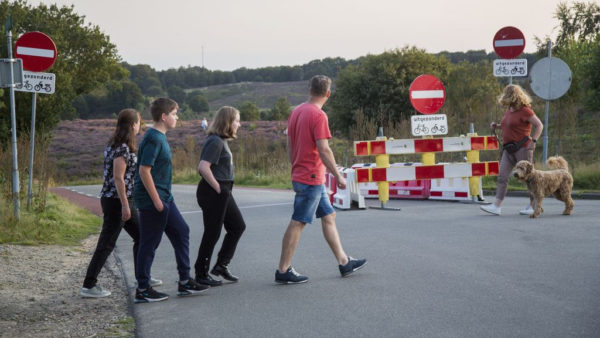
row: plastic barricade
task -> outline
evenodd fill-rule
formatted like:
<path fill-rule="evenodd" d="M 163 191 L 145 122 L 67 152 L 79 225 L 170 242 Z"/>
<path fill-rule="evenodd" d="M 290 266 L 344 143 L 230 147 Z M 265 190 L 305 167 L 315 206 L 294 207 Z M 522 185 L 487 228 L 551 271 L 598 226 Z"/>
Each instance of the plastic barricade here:
<path fill-rule="evenodd" d="M 408 181 L 393 181 L 389 183 L 389 195 L 390 199 L 428 199 L 431 185 L 431 180 L 410 180 Z M 378 187 L 376 182 L 362 182 L 358 184 L 359 190 L 362 196 L 366 198 L 378 198 Z M 376 168 L 376 163 L 357 163 L 352 166 L 352 168 Z M 422 163 L 393 163 L 389 167 L 420 166 Z"/>
<path fill-rule="evenodd" d="M 351 209 L 354 201 L 357 207 L 362 209 L 366 208 L 364 197 L 359 193 L 359 189 L 355 174 L 355 170 L 351 168 L 345 168 L 340 170 L 341 174 L 342 174 L 346 181 L 346 188 L 342 189 L 338 188 L 336 193 L 333 196 L 333 201 L 332 205 L 337 208 L 342 209 Z"/>
<path fill-rule="evenodd" d="M 429 199 L 434 200 L 441 200 L 464 201 L 471 201 L 473 197 L 470 192 L 469 177 L 463 177 L 461 178 L 452 178 L 432 179 L 431 181 L 430 194 Z M 479 195 L 483 195 L 482 190 Z"/>

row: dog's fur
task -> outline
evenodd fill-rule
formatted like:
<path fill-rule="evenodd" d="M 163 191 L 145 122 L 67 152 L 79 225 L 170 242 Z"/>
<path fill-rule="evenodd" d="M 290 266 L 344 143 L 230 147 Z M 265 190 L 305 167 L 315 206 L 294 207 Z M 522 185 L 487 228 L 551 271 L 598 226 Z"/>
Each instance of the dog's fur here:
<path fill-rule="evenodd" d="M 573 179 L 568 170 L 568 163 L 562 156 L 555 156 L 547 159 L 547 165 L 555 170 L 544 171 L 536 170 L 530 161 L 523 160 L 518 162 L 514 170 L 514 176 L 522 182 L 525 182 L 532 197 L 532 206 L 534 213 L 529 217 L 534 218 L 539 216 L 543 211 L 542 204 L 543 198 L 552 194 L 555 198 L 565 203 L 565 208 L 562 215 L 570 215 L 574 205 L 571 195 L 573 183 Z"/>

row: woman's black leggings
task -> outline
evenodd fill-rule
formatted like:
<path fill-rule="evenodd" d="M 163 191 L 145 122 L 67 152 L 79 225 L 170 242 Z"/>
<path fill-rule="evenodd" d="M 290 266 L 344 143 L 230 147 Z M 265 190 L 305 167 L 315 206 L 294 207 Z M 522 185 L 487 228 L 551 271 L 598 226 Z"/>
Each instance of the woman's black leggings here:
<path fill-rule="evenodd" d="M 89 288 L 96 286 L 97 278 L 109 255 L 112 253 L 122 228 L 124 228 L 134 241 L 133 250 L 134 264 L 135 269 L 135 258 L 137 254 L 140 236 L 139 231 L 138 215 L 132 200 L 129 200 L 129 205 L 131 212 L 131 218 L 124 222 L 121 219 L 121 211 L 122 206 L 119 198 L 102 197 L 100 201 L 103 213 L 103 225 L 94 254 L 89 264 L 83 286 Z"/>
<path fill-rule="evenodd" d="M 203 178 L 198 185 L 197 192 L 197 201 L 203 212 L 204 232 L 199 250 L 198 257 L 195 263 L 195 271 L 197 276 L 202 276 L 208 273 L 210 262 L 214 248 L 220 236 L 223 225 L 226 231 L 221 249 L 218 254 L 217 264 L 228 265 L 233 257 L 239 240 L 245 230 L 246 226 L 240 211 L 232 195 L 233 182 L 219 182 L 221 192 L 219 195 Z"/>

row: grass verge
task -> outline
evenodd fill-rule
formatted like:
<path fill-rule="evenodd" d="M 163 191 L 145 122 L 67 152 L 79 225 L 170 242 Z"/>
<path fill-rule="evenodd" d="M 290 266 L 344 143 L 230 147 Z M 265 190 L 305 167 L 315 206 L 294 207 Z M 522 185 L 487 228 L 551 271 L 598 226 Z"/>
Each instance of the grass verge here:
<path fill-rule="evenodd" d="M 62 245 L 77 245 L 83 239 L 94 233 L 96 233 L 100 230 L 102 220 L 88 211 L 74 205 L 54 195 L 49 193 L 46 209 L 42 213 L 29 212 L 22 208 L 20 221 L 16 221 L 13 217 L 13 210 L 8 207 L 1 196 L 0 200 L 2 207 L 0 207 L 0 243 L 5 243 L 27 245 L 53 244 Z"/>

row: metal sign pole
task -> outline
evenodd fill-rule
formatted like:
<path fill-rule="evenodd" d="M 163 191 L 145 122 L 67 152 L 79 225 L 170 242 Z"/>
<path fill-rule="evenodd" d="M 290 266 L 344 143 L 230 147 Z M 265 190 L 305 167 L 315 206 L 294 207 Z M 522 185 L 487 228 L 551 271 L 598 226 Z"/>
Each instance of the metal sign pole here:
<path fill-rule="evenodd" d="M 28 181 L 27 204 L 27 209 L 29 210 L 31 209 L 31 205 L 33 193 L 32 194 L 33 186 L 32 188 L 33 180 L 33 168 L 34 158 L 35 136 L 35 129 L 36 107 L 36 103 L 37 93 L 32 93 L 32 111 L 31 120 L 30 151 L 29 170 Z"/>
<path fill-rule="evenodd" d="M 17 148 L 16 125 L 15 97 L 14 70 L 11 64 L 10 71 L 10 98 L 11 118 L 12 140 L 13 162 L 13 171 L 12 175 L 13 183 L 12 189 L 14 209 L 14 217 L 18 222 L 20 218 L 20 202 L 19 193 L 20 189 L 19 184 L 19 177 L 17 157 Z M 12 20 L 10 17 L 6 22 L 6 29 L 8 52 L 8 57 L 11 63 L 15 61 L 12 58 Z"/>
<path fill-rule="evenodd" d="M 545 105 L 545 114 L 543 130 L 544 134 L 543 143 L 543 163 L 545 163 L 547 159 L 548 137 L 548 127 L 549 103 L 549 99 L 547 99 Z M 548 57 L 551 58 L 551 46 L 552 44 L 550 40 L 548 42 Z M 551 64 L 551 60 L 550 58 L 549 69 L 549 79 L 553 79 L 551 74 L 552 70 Z M 549 81 L 549 85 L 548 83 L 549 88 L 548 92 L 551 93 L 550 86 L 551 88 L 551 82 L 553 81 Z"/>

